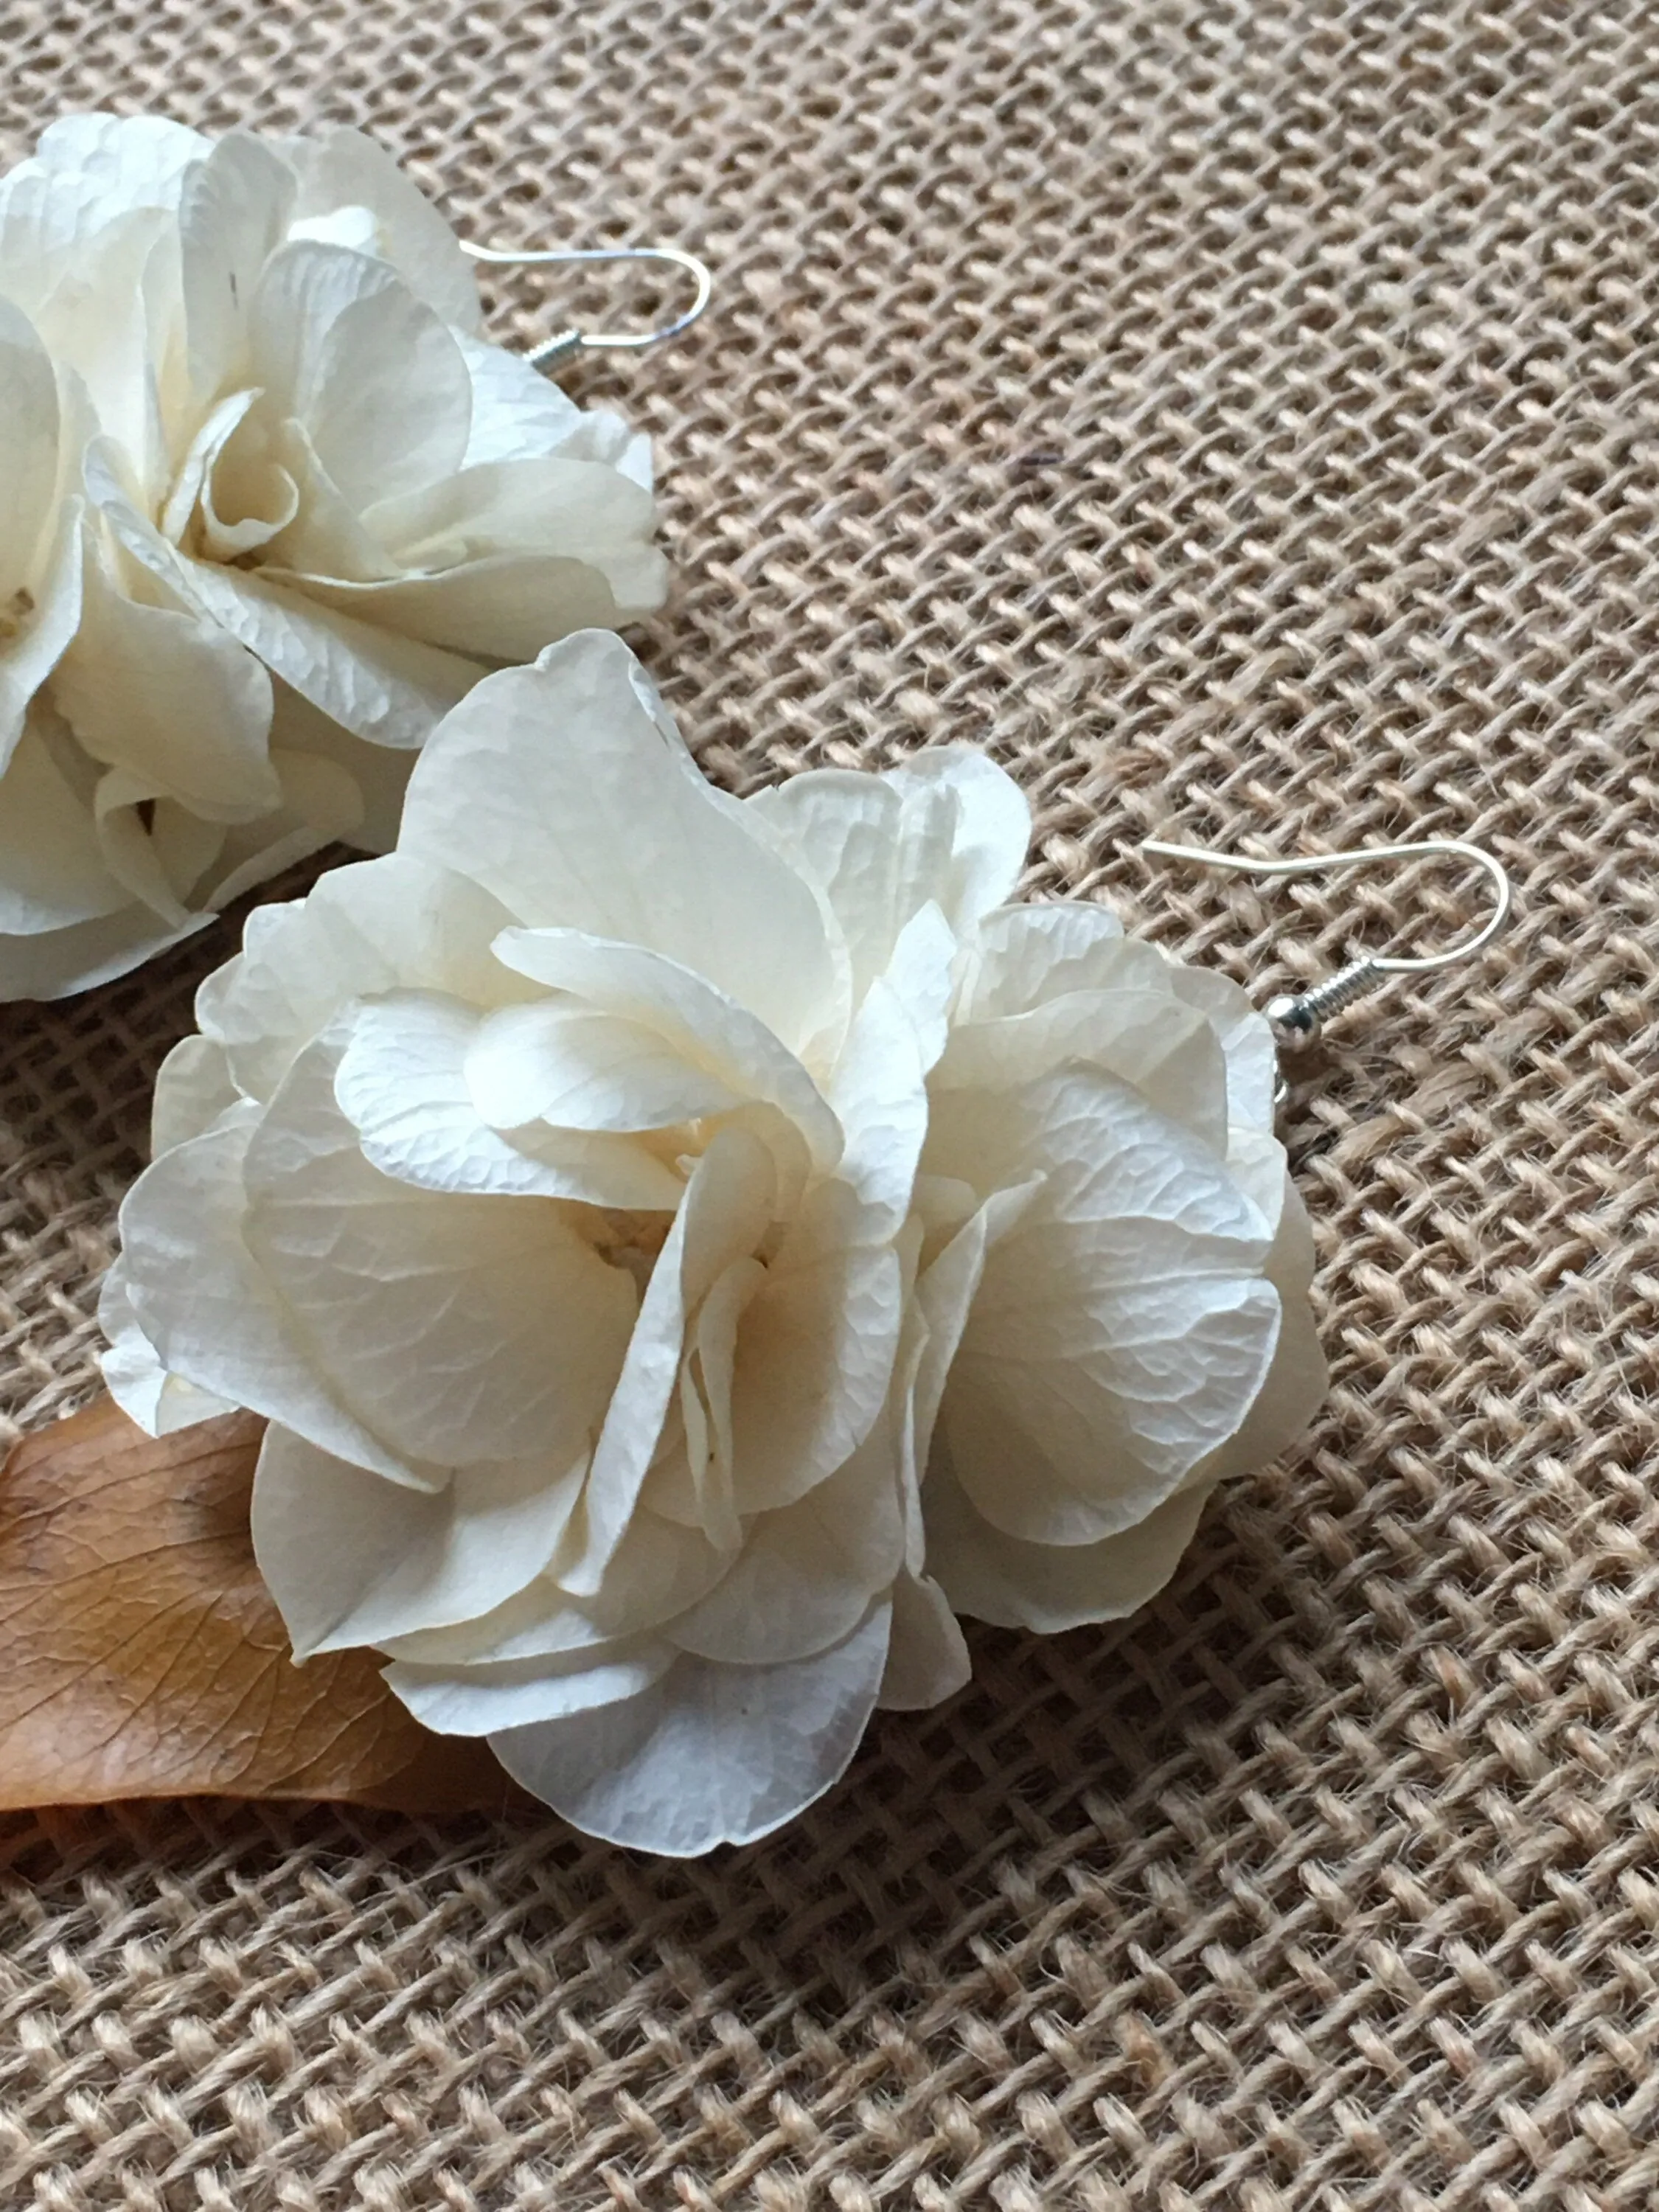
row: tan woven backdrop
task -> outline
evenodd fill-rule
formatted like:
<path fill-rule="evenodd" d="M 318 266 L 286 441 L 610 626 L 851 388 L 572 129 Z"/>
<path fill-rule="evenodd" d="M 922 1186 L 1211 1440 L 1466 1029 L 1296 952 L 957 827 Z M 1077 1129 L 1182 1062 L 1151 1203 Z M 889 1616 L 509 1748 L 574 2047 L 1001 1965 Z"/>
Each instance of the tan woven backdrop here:
<path fill-rule="evenodd" d="M 380 133 L 471 231 L 507 240 L 679 240 L 718 268 L 718 307 L 690 343 L 577 386 L 623 399 L 658 435 L 678 590 L 644 646 L 712 773 L 742 784 L 817 760 L 878 763 L 945 736 L 985 743 L 1021 777 L 1040 811 L 1038 885 L 1115 898 L 1166 941 L 1271 987 L 1366 943 L 1444 935 L 1470 908 L 1455 877 L 1272 895 L 1151 874 L 1131 847 L 1152 830 L 1285 850 L 1428 831 L 1483 838 L 1514 870 L 1522 909 L 1498 958 L 1350 1017 L 1291 1120 L 1297 1170 L 1319 1224 L 1334 1396 L 1308 1449 L 1217 1503 L 1172 1589 L 1129 1626 L 1039 1641 L 981 1633 L 975 1686 L 936 1715 L 883 1717 L 843 1786 L 790 1832 L 699 1866 L 653 1863 L 544 1826 L 417 1828 L 385 1818 L 201 1806 L 11 1825 L 0 1899 L 0 2203 L 50 2212 L 584 2212 L 586 2207 L 1156 2212 L 1648 2212 L 1659 2198 L 1659 1515 L 1656 696 L 1659 651 L 1659 10 L 1634 0 L 597 0 L 558 7 L 494 0 L 0 0 L 6 155 L 67 106 L 156 106 L 211 127 L 349 118 Z M 230 923 L 150 973 L 58 1009 L 0 1011 L 0 1416 L 36 1426 L 93 1389 L 93 1300 L 119 1194 L 139 1164 L 149 1083 Z"/>

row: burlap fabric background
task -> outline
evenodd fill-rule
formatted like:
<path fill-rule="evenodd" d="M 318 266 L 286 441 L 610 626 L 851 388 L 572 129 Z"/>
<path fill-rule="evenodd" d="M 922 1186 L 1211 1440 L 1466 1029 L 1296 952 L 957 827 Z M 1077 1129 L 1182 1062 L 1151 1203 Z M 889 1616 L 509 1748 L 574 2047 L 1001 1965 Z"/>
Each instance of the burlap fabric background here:
<path fill-rule="evenodd" d="M 1348 1018 L 1290 1125 L 1300 1178 L 1320 1226 L 1334 1396 L 1307 1449 L 1218 1504 L 1174 1587 L 1136 1623 L 1048 1642 L 981 1634 L 975 1687 L 937 1715 L 886 1717 L 830 1801 L 769 1844 L 682 1868 L 576 1841 L 557 1824 L 503 1829 L 204 1806 L 14 1825 L 0 1902 L 0 2202 L 145 2212 L 579 2212 L 587 2207 L 1089 2208 L 1089 2212 L 1641 2212 L 1659 2199 L 1659 1866 L 1656 869 L 1659 812 L 1649 748 L 1659 678 L 1659 11 L 1648 5 L 1370 0 L 642 0 L 566 7 L 252 0 L 37 0 L 0 7 L 7 156 L 66 106 L 157 106 L 210 126 L 349 118 L 381 134 L 473 231 L 520 240 L 678 239 L 718 267 L 718 312 L 678 350 L 579 385 L 623 398 L 659 436 L 678 592 L 645 647 L 712 772 L 739 785 L 814 761 L 879 763 L 945 736 L 985 743 L 1024 781 L 1041 817 L 1036 886 L 1114 897 L 1165 940 L 1272 987 L 1367 943 L 1443 933 L 1470 908 L 1453 877 L 1270 894 L 1150 873 L 1130 847 L 1152 830 L 1285 850 L 1431 831 L 1484 838 L 1515 871 L 1522 912 L 1499 958 Z M 24 1429 L 70 1409 L 93 1389 L 93 1300 L 120 1192 L 140 1163 L 149 1085 L 229 925 L 149 974 L 59 1009 L 6 1012 L 0 1091 L 0 1408 Z"/>

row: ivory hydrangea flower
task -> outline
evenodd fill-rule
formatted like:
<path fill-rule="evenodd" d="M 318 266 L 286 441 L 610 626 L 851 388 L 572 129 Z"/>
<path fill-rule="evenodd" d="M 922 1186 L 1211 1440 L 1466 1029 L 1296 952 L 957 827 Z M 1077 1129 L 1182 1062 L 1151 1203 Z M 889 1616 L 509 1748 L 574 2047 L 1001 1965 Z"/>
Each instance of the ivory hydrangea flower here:
<path fill-rule="evenodd" d="M 373 143 L 346 129 L 308 139 L 210 138 L 161 118 L 85 115 L 52 125 L 33 156 L 0 179 L 0 999 L 63 994 L 128 968 L 288 862 L 339 836 L 377 850 L 390 843 L 410 754 L 487 666 L 525 659 L 574 629 L 623 622 L 661 602 L 647 446 L 612 415 L 583 411 L 520 358 L 483 339 L 471 266 L 445 222 Z"/>
<path fill-rule="evenodd" d="M 448 715 L 414 769 L 397 852 L 329 875 L 304 902 L 256 911 L 241 954 L 210 978 L 157 1091 L 155 1162 L 130 1194 L 105 1307 L 111 1386 L 155 1431 L 238 1404 L 270 1417 L 254 1490 L 254 1544 L 299 1655 L 371 1644 L 409 1707 L 439 1730 L 487 1736 L 515 1777 L 591 1832 L 677 1855 L 766 1833 L 834 1783 L 876 1705 L 928 1706 L 967 1679 L 957 1609 L 1048 1627 L 1124 1612 L 1163 1582 L 1212 1482 L 1273 1452 L 1305 1418 L 1317 1370 L 1306 1321 L 1307 1252 L 1273 1137 L 1267 1032 L 1237 994 L 1126 942 L 1099 908 L 1006 906 L 1023 863 L 1030 817 L 1011 780 L 966 748 L 930 752 L 885 776 L 811 775 L 744 803 L 705 783 L 621 643 L 592 632 L 483 683 Z"/>

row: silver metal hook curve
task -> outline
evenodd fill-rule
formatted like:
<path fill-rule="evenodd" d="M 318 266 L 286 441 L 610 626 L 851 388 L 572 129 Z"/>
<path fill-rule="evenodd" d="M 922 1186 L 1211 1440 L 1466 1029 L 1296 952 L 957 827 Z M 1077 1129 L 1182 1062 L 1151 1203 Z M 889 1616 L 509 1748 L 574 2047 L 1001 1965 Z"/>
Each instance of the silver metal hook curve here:
<path fill-rule="evenodd" d="M 474 260 L 490 266 L 548 266 L 643 261 L 667 264 L 691 276 L 696 288 L 690 305 L 671 321 L 644 332 L 586 332 L 569 327 L 532 350 L 527 356 L 532 367 L 547 369 L 561 366 L 581 351 L 597 349 L 641 350 L 682 334 L 702 315 L 712 295 L 713 274 L 699 258 L 681 248 L 668 246 L 540 249 L 496 247 L 462 241 L 463 250 Z"/>
<path fill-rule="evenodd" d="M 1508 875 L 1493 854 L 1463 840 L 1429 838 L 1286 859 L 1260 859 L 1158 840 L 1143 842 L 1142 852 L 1208 868 L 1268 878 L 1297 877 L 1378 864 L 1435 858 L 1457 859 L 1480 868 L 1495 891 L 1493 911 L 1478 931 L 1434 954 L 1414 956 L 1361 956 L 1322 983 L 1297 995 L 1277 998 L 1264 1010 L 1281 1045 L 1291 1048 L 1310 1042 L 1319 1034 L 1326 1016 L 1337 1012 L 1392 975 L 1431 973 L 1479 953 L 1492 940 L 1510 916 L 1514 899 Z"/>
<path fill-rule="evenodd" d="M 1494 856 L 1479 846 L 1460 840 L 1431 838 L 1285 859 L 1261 859 L 1154 840 L 1144 842 L 1141 851 L 1224 871 L 1275 878 L 1297 877 L 1381 863 L 1439 857 L 1460 859 L 1483 870 L 1496 893 L 1493 911 L 1483 927 L 1466 939 L 1437 952 L 1417 957 L 1374 956 L 1368 963 L 1377 975 L 1431 972 L 1478 953 L 1498 933 L 1512 911 L 1513 894 L 1507 873 Z"/>

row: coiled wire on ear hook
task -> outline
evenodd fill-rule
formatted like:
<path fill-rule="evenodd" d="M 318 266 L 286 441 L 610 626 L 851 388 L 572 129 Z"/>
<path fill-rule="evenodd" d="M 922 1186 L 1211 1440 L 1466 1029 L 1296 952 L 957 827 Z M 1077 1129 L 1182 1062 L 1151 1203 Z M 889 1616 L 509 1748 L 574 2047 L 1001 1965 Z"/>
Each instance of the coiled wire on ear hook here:
<path fill-rule="evenodd" d="M 1510 916 L 1514 899 L 1507 874 L 1495 857 L 1480 847 L 1462 840 L 1431 838 L 1287 859 L 1260 859 L 1156 840 L 1145 841 L 1142 852 L 1201 866 L 1264 877 L 1297 877 L 1371 865 L 1443 857 L 1462 860 L 1484 871 L 1495 892 L 1493 911 L 1480 928 L 1449 948 L 1419 956 L 1362 956 L 1332 976 L 1303 993 L 1274 998 L 1263 1011 L 1282 1049 L 1295 1050 L 1319 1036 L 1325 1020 L 1395 975 L 1429 973 L 1479 953 L 1495 938 Z"/>
<path fill-rule="evenodd" d="M 489 266 L 529 267 L 628 262 L 652 262 L 669 264 L 693 277 L 696 292 L 690 306 L 669 322 L 641 332 L 587 332 L 569 326 L 531 350 L 526 357 L 532 367 L 548 373 L 565 365 L 582 351 L 598 349 L 641 350 L 682 334 L 701 316 L 711 296 L 713 278 L 705 263 L 687 251 L 670 246 L 538 249 L 492 247 L 463 241 L 463 250 L 474 260 Z"/>

